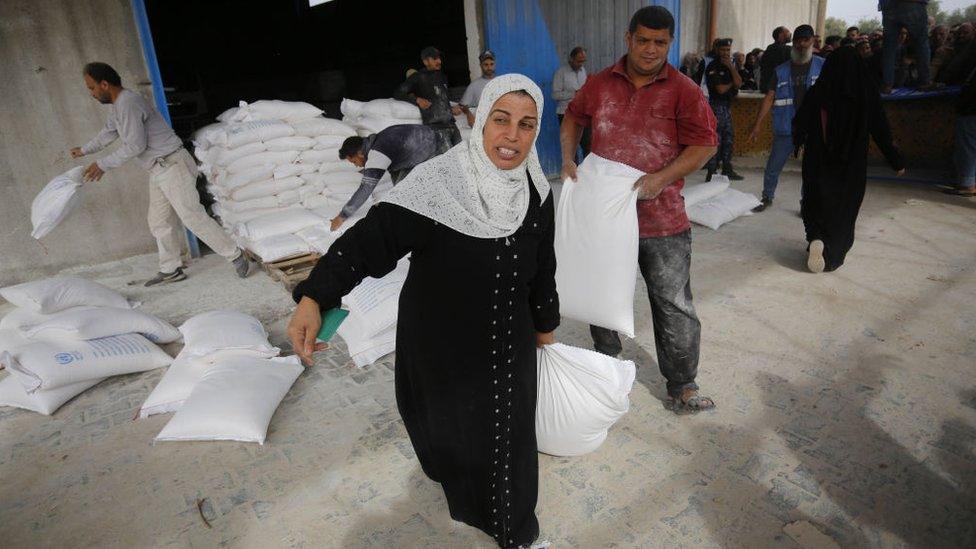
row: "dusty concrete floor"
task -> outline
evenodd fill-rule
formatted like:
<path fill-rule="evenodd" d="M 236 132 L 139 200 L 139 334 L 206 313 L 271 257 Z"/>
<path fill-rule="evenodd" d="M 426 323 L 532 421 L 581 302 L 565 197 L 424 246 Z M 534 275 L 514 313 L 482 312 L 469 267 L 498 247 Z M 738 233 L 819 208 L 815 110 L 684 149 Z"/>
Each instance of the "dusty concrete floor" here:
<path fill-rule="evenodd" d="M 677 417 L 663 408 L 664 388 L 656 366 L 645 291 L 638 294 L 638 338 L 625 344 L 625 356 L 640 365 L 630 410 L 597 453 L 570 459 L 541 456 L 539 515 L 544 534 L 558 547 L 643 546 L 802 547 L 973 547 L 976 536 L 976 202 L 952 199 L 928 188 L 906 184 L 870 183 L 856 243 L 843 270 L 823 276 L 804 273 L 803 232 L 797 213 L 798 177 L 786 174 L 774 209 L 713 231 L 694 229 L 693 288 L 704 331 L 699 381 L 720 407 L 710 414 Z M 110 379 L 72 401 L 50 418 L 7 408 L 0 409 L 0 538 L 4 546 L 121 546 L 490 547 L 488 536 L 451 522 L 441 490 L 422 475 L 393 404 L 393 357 L 362 371 L 350 366 L 341 344 L 326 353 L 298 381 L 274 417 L 266 446 L 230 443 L 151 443 L 169 416 L 130 420 L 163 371 Z M 145 301 L 146 309 L 177 323 L 204 309 L 233 308 L 252 313 L 270 326 L 279 344 L 290 303 L 287 295 L 262 274 L 240 282 L 219 258 L 208 257 L 191 265 L 189 282 L 152 290 L 125 285 L 154 271 L 154 257 L 142 257 L 76 270 Z M 588 346 L 586 327 L 567 321 L 557 334 L 560 341 Z M 761 174 L 751 170 L 739 188 L 758 193 Z M 202 497 L 211 530 L 202 523 L 195 503 Z"/>

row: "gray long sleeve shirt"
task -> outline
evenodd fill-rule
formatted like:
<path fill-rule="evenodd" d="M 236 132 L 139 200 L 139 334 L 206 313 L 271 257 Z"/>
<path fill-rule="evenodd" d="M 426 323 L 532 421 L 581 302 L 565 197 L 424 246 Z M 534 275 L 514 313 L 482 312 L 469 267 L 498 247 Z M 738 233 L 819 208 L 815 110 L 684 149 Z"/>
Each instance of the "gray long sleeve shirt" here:
<path fill-rule="evenodd" d="M 587 79 L 587 74 L 585 68 L 581 67 L 579 71 L 575 71 L 567 64 L 560 67 L 554 74 L 552 88 L 552 96 L 557 102 L 557 106 L 556 113 L 560 115 L 564 114 L 569 104 L 574 97 L 576 93 L 585 83 Z"/>
<path fill-rule="evenodd" d="M 81 148 L 82 152 L 87 155 L 100 151 L 117 139 L 121 139 L 122 143 L 119 148 L 96 162 L 100 169 L 104 171 L 116 168 L 132 158 L 137 158 L 146 169 L 151 168 L 157 159 L 168 155 L 182 147 L 182 142 L 151 103 L 142 96 L 124 88 L 112 105 L 105 125 L 98 135 Z"/>

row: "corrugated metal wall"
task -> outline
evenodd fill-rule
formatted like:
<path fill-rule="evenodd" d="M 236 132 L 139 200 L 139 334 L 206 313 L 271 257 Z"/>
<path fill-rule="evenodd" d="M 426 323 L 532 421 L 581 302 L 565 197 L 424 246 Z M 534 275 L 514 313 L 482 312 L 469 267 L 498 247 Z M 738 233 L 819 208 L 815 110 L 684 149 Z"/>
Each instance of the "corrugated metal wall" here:
<path fill-rule="evenodd" d="M 572 48 L 579 45 L 588 49 L 588 72 L 594 74 L 613 63 L 627 51 L 624 38 L 631 15 L 639 8 L 649 5 L 661 5 L 669 9 L 680 23 L 680 0 L 485 0 L 485 44 L 496 53 L 498 73 L 518 72 L 530 77 L 543 89 L 547 102 L 541 132 L 537 146 L 545 171 L 551 174 L 558 173 L 561 167 L 557 119 L 551 98 L 551 79 Z M 680 36 L 676 36 L 670 55 L 671 64 L 678 65 Z"/>

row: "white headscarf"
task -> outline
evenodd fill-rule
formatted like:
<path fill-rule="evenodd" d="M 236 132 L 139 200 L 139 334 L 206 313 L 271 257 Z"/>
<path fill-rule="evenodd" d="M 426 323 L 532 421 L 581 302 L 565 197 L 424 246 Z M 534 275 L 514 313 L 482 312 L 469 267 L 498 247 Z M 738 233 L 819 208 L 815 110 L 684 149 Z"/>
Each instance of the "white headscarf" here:
<path fill-rule="evenodd" d="M 511 170 L 501 170 L 492 163 L 484 149 L 483 130 L 496 101 L 507 93 L 524 90 L 534 99 L 538 114 L 536 137 L 541 126 L 543 107 L 543 96 L 538 86 L 528 78 L 519 74 L 506 74 L 492 79 L 485 87 L 481 96 L 469 142 L 458 144 L 445 153 L 415 167 L 405 179 L 394 187 L 382 201 L 395 204 L 443 224 L 460 233 L 477 238 L 493 238 L 506 237 L 516 232 L 523 222 L 528 210 L 530 196 L 527 171 L 543 202 L 547 197 L 551 187 L 542 170 L 534 143 L 522 164 Z"/>

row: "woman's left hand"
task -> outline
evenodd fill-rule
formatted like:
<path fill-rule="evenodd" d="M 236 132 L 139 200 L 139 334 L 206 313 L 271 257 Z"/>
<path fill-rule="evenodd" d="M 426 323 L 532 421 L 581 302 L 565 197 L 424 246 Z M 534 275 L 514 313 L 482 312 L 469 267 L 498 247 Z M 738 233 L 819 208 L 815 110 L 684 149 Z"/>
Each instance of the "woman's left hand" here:
<path fill-rule="evenodd" d="M 538 331 L 536 334 L 537 343 L 537 347 L 541 348 L 544 346 L 556 343 L 554 332 L 543 333 Z"/>

